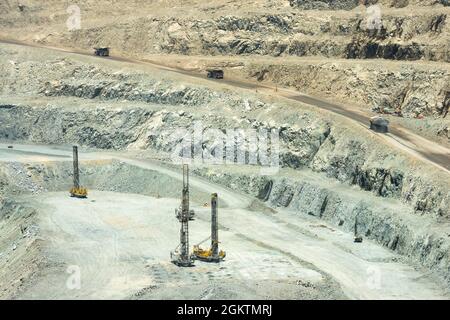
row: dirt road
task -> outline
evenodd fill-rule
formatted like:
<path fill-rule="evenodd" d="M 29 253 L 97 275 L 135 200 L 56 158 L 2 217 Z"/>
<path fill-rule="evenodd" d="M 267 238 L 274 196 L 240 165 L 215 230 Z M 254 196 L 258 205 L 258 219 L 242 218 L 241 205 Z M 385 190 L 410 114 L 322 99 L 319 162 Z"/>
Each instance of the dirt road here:
<path fill-rule="evenodd" d="M 237 291 L 246 283 L 278 279 L 291 284 L 301 280 L 316 286 L 328 278 L 337 282 L 347 297 L 354 299 L 448 299 L 447 293 L 433 280 L 413 267 L 401 262 L 399 256 L 369 240 L 354 244 L 352 235 L 333 228 L 322 221 L 307 215 L 280 210 L 275 215 L 249 209 L 249 205 L 254 199 L 192 175 L 190 180 L 192 187 L 208 192 L 218 192 L 220 201 L 220 220 L 222 245 L 227 252 L 227 261 L 217 267 L 200 263 L 198 267 L 180 270 L 169 263 L 169 252 L 176 246 L 178 239 L 178 223 L 172 214 L 180 200 L 161 197 L 157 199 L 143 196 L 93 191 L 87 201 L 69 198 L 66 192 L 43 194 L 28 199 L 39 211 L 43 236 L 50 244 L 48 251 L 60 264 L 81 269 L 82 290 L 67 290 L 67 269 L 50 270 L 24 297 L 40 298 L 124 298 L 140 290 L 154 286 L 149 297 L 166 298 L 167 286 L 200 285 L 213 279 L 221 283 L 238 281 Z M 0 145 L 0 161 L 11 161 L 11 155 L 19 154 L 15 161 L 29 161 L 38 152 L 41 161 L 64 161 L 71 148 L 21 145 L 9 150 L 5 145 Z M 157 162 L 131 158 L 124 153 L 87 152 L 80 155 L 80 160 L 114 158 L 145 169 L 153 170 L 181 181 L 181 173 Z M 198 244 L 209 232 L 209 209 L 194 203 L 198 219 L 192 223 L 191 241 Z M 51 283 L 54 289 L 50 292 L 45 290 Z M 206 288 L 200 286 L 199 293 Z"/>
<path fill-rule="evenodd" d="M 170 67 L 154 61 L 140 60 L 115 56 L 111 56 L 107 58 L 100 58 L 135 64 L 145 64 L 163 70 L 180 74 L 198 79 L 220 83 L 230 86 L 253 91 L 257 90 L 262 93 L 269 92 L 271 96 L 278 96 L 319 108 L 337 114 L 357 123 L 367 130 L 370 117 L 374 115 L 351 106 L 345 106 L 311 96 L 289 89 L 277 87 L 276 92 L 274 87 L 240 79 L 224 79 L 219 82 L 214 80 L 206 80 L 204 74 L 195 71 L 178 68 Z M 416 159 L 430 164 L 450 175 L 450 150 L 444 146 L 420 136 L 397 124 L 390 126 L 390 134 L 378 134 L 386 143 Z M 76 50 L 51 47 L 32 43 L 32 44 L 10 39 L 0 39 L 0 43 L 14 44 L 15 45 L 35 47 L 88 56 L 92 56 L 92 53 L 81 50 Z"/>

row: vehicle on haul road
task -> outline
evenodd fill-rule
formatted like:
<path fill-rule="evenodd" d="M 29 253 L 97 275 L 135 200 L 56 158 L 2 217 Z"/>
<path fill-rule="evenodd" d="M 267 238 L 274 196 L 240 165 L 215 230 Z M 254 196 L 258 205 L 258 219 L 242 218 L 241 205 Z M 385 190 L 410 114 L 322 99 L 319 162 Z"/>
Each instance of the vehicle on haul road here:
<path fill-rule="evenodd" d="M 99 48 L 94 48 L 94 54 L 97 56 L 108 57 L 110 53 L 110 48 L 106 47 L 103 47 Z"/>
<path fill-rule="evenodd" d="M 389 121 L 384 118 L 380 116 L 377 116 L 370 118 L 370 129 L 376 132 L 383 133 L 387 133 L 389 130 Z"/>
<path fill-rule="evenodd" d="M 219 69 L 210 69 L 208 70 L 207 71 L 207 76 L 208 78 L 217 79 L 223 79 L 224 77 L 224 71 Z"/>

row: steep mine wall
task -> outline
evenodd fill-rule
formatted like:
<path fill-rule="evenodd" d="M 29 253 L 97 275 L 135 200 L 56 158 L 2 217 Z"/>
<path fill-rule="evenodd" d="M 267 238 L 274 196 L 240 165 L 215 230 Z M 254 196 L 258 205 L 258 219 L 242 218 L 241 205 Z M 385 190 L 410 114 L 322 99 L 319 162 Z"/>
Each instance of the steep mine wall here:
<path fill-rule="evenodd" d="M 343 100 L 349 100 L 356 101 L 360 104 L 366 104 L 368 109 L 379 112 L 390 114 L 394 113 L 409 117 L 428 116 L 445 117 L 448 107 L 448 96 L 450 96 L 450 73 L 448 69 L 435 66 L 425 66 L 419 68 L 406 64 L 393 69 L 388 66 L 382 66 L 373 64 L 357 65 L 341 62 L 325 62 L 317 64 L 306 61 L 296 64 L 289 63 L 281 64 L 250 63 L 245 69 L 248 75 L 261 81 L 268 81 L 285 86 L 293 87 L 301 91 L 306 88 L 312 94 L 320 94 L 324 92 L 330 92 L 334 93 Z"/>
<path fill-rule="evenodd" d="M 331 9 L 336 10 L 351 10 L 357 7 L 362 4 L 367 5 L 382 5 L 388 7 L 403 8 L 411 5 L 420 6 L 433 6 L 439 5 L 446 6 L 450 6 L 450 2 L 446 0 L 379 0 L 289 0 L 290 5 L 297 8 L 302 9 L 310 10 L 311 9 L 327 10 Z"/>
<path fill-rule="evenodd" d="M 35 276 L 47 263 L 42 252 L 41 240 L 37 236 L 39 232 L 36 220 L 36 210 L 20 203 L 14 200 L 14 196 L 23 191 L 13 187 L 10 183 L 13 179 L 18 184 L 17 175 L 9 176 L 1 163 L 0 165 L 0 273 L 0 299 L 10 299 L 15 298 L 18 292 L 21 291 L 28 282 L 33 280 Z M 35 184 L 29 188 L 36 188 Z M 21 177 L 25 180 L 30 177 Z"/>
<path fill-rule="evenodd" d="M 38 231 L 36 220 L 36 210 L 24 205 L 10 199 L 4 200 L 0 194 L 0 228 L 1 232 L 0 237 L 0 299 L 14 299 L 21 290 L 32 281 L 42 268 L 46 268 L 47 262 L 43 255 L 42 241 L 37 237 Z"/>
<path fill-rule="evenodd" d="M 81 29 L 67 30 L 67 7 L 59 3 L 34 4 L 30 3 L 24 11 L 20 11 L 14 4 L 10 4 L 0 22 L 6 31 L 14 26 L 33 29 L 29 32 L 35 35 L 34 39 L 48 44 L 89 49 L 101 45 L 110 46 L 116 52 L 139 56 L 158 53 L 173 53 L 189 55 L 259 55 L 282 56 L 319 56 L 335 58 L 358 59 L 379 58 L 395 60 L 415 60 L 450 61 L 448 10 L 448 0 L 431 1 L 377 1 L 381 6 L 380 23 L 374 28 L 370 27 L 368 5 L 376 1 L 366 1 L 366 7 L 357 0 L 291 1 L 292 8 L 286 9 L 287 0 L 278 2 L 276 10 L 269 4 L 266 9 L 246 10 L 247 4 L 241 4 L 242 9 L 214 10 L 201 9 L 201 14 L 189 7 L 182 14 L 169 8 L 159 14 L 147 6 L 152 4 L 135 1 L 123 6 L 119 4 L 101 6 L 101 2 L 79 5 L 83 23 Z M 107 11 L 116 9 L 124 16 L 113 22 L 99 20 L 96 10 Z M 50 26 L 48 33 L 42 33 L 41 25 Z M 304 10 L 308 8 L 324 9 L 328 11 Z M 141 12 L 137 10 L 148 10 L 148 14 Z M 339 9 L 355 9 L 351 11 L 343 11 Z M 125 16 L 129 12 L 133 18 Z"/>
<path fill-rule="evenodd" d="M 308 10 L 309 9 L 325 9 L 346 10 L 350 10 L 355 8 L 360 5 L 360 0 L 342 0 L 344 1 L 336 0 L 324 0 L 320 1 L 302 0 L 289 0 L 290 6 Z"/>
<path fill-rule="evenodd" d="M 202 20 L 193 18 L 158 17 L 140 18 L 134 21 L 91 29 L 87 28 L 68 33 L 66 37 L 60 40 L 68 45 L 86 48 L 90 48 L 100 42 L 126 53 L 135 55 L 163 53 L 190 55 L 267 55 L 276 57 L 281 56 L 321 56 L 331 58 L 360 59 L 380 58 L 394 60 L 415 60 L 450 61 L 450 48 L 448 42 L 450 31 L 447 21 L 448 11 L 435 10 L 428 12 L 420 11 L 412 14 L 384 12 L 379 27 L 373 28 L 369 24 L 366 12 L 363 10 L 352 14 L 334 13 L 328 15 L 306 12 L 298 12 L 278 14 L 263 14 L 248 16 L 226 15 L 215 18 Z M 145 34 L 135 31 L 147 28 L 155 32 Z M 57 41 L 50 36 L 46 41 Z M 128 30 L 119 33 L 118 30 Z M 142 41 L 143 35 L 146 41 Z"/>

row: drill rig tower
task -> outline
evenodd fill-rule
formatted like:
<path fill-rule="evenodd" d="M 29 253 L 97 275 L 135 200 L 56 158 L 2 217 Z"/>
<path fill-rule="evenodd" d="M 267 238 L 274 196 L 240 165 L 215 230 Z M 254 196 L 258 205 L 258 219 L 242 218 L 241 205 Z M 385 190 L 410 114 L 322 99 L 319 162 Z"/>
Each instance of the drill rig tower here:
<path fill-rule="evenodd" d="M 177 214 L 177 217 L 181 224 L 180 235 L 180 243 L 173 253 L 171 251 L 171 259 L 174 264 L 184 267 L 188 267 L 193 265 L 193 260 L 189 253 L 189 235 L 188 224 L 190 219 L 189 200 L 189 168 L 187 164 L 183 164 L 183 181 L 182 198 L 181 207 L 176 210 Z"/>
<path fill-rule="evenodd" d="M 83 187 L 80 186 L 79 171 L 78 152 L 78 148 L 77 146 L 73 146 L 73 187 L 71 188 L 70 193 L 71 197 L 82 198 L 87 198 L 87 189 Z"/>
<path fill-rule="evenodd" d="M 218 207 L 217 201 L 218 197 L 217 193 L 213 193 L 211 197 L 211 245 L 210 249 L 206 250 L 200 248 L 199 244 L 194 246 L 193 250 L 193 254 L 194 258 L 202 261 L 209 262 L 220 262 L 225 258 L 226 254 L 225 252 L 221 250 L 219 251 L 218 226 L 217 206 Z"/>

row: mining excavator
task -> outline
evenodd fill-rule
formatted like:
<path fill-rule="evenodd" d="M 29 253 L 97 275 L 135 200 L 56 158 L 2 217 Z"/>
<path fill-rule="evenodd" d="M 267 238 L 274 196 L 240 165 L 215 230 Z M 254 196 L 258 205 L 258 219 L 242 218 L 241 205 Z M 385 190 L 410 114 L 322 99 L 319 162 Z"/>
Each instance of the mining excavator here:
<path fill-rule="evenodd" d="M 217 193 L 213 193 L 211 199 L 211 236 L 201 242 L 193 247 L 193 259 L 197 259 L 206 262 L 220 262 L 225 258 L 226 254 L 223 250 L 219 250 L 218 231 L 217 206 Z M 203 249 L 199 246 L 203 243 L 209 239 L 211 239 L 211 245 L 209 249 Z"/>

